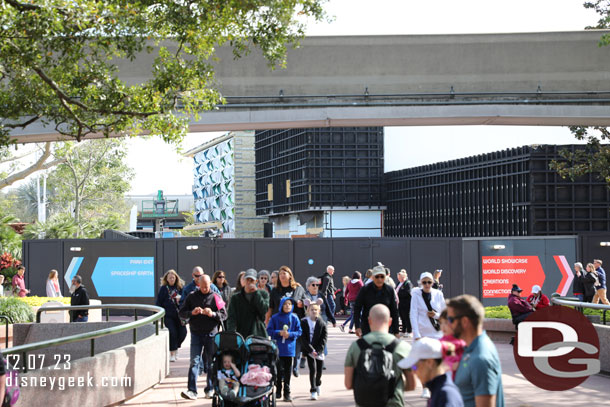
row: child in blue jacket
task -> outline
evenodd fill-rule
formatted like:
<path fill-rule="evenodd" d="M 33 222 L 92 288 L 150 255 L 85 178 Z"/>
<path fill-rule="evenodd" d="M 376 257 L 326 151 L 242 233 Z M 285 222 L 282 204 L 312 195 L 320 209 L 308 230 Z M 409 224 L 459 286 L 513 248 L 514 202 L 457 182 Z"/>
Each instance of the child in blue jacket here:
<path fill-rule="evenodd" d="M 279 351 L 278 374 L 277 379 L 276 398 L 280 400 L 282 392 L 282 381 L 284 384 L 284 401 L 292 401 L 290 394 L 290 383 L 293 359 L 295 355 L 296 343 L 302 332 L 300 320 L 296 315 L 292 313 L 294 306 L 292 299 L 288 296 L 280 300 L 279 312 L 275 314 L 271 317 L 267 327 L 267 331 L 271 338 L 275 340 Z"/>

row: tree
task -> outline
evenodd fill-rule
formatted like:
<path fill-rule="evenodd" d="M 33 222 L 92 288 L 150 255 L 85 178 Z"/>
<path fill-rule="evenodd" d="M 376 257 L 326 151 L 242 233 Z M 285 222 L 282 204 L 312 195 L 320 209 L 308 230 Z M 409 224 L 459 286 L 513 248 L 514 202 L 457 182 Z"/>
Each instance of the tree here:
<path fill-rule="evenodd" d="M 573 126 L 569 128 L 577 140 L 586 140 L 587 144 L 583 149 L 574 151 L 566 150 L 565 149 L 560 151 L 561 160 L 553 160 L 550 165 L 550 169 L 556 170 L 563 178 L 569 178 L 573 180 L 578 177 L 590 173 L 597 173 L 607 184 L 610 188 L 610 146 L 606 143 L 610 141 L 610 132 L 607 127 L 591 127 Z M 610 0 L 597 0 L 584 2 L 584 8 L 594 9 L 600 16 L 596 26 L 589 26 L 585 29 L 605 29 L 610 28 Z M 601 36 L 599 46 L 603 46 L 610 45 L 610 34 L 606 33 Z"/>
<path fill-rule="evenodd" d="M 125 163 L 126 155 L 125 141 L 121 139 L 102 139 L 100 140 L 88 140 L 81 143 L 68 142 L 58 148 L 56 155 L 64 160 L 49 177 L 50 184 L 54 186 L 56 201 L 65 208 L 70 208 L 72 216 L 78 226 L 77 237 L 88 235 L 87 230 L 94 220 L 98 218 L 110 218 L 123 208 L 125 216 L 129 213 L 124 202 L 124 194 L 129 190 L 133 172 Z"/>
<path fill-rule="evenodd" d="M 38 189 L 40 188 L 42 196 L 42 182 L 38 183 L 36 178 L 32 178 L 27 182 L 22 184 L 14 190 L 15 198 L 18 203 L 17 207 L 14 207 L 12 213 L 18 217 L 21 222 L 33 222 L 38 219 Z M 46 217 L 50 218 L 54 215 L 65 210 L 55 198 L 55 187 L 47 181 L 46 196 L 47 203 L 46 206 Z"/>
<path fill-rule="evenodd" d="M 10 215 L 0 214 L 0 254 L 7 253 L 11 254 L 13 257 L 20 258 L 21 256 L 21 237 L 9 224 L 17 222 L 16 218 Z"/>
<path fill-rule="evenodd" d="M 587 140 L 587 144 L 583 148 L 572 151 L 565 149 L 560 150 L 561 160 L 553 160 L 550 165 L 550 168 L 558 172 L 560 176 L 574 180 L 578 177 L 590 173 L 595 173 L 610 186 L 610 145 L 602 143 L 605 141 L 610 141 L 610 133 L 607 127 L 591 127 L 591 128 L 575 126 L 570 128 L 574 136 L 579 140 Z"/>
<path fill-rule="evenodd" d="M 596 26 L 589 26 L 585 29 L 605 29 L 610 28 L 610 0 L 596 0 L 594 1 L 587 1 L 584 3 L 584 7 L 590 9 L 594 9 L 600 16 Z M 610 34 L 606 33 L 607 34 L 603 34 L 600 40 L 600 46 L 609 45 L 610 43 Z"/>
<path fill-rule="evenodd" d="M 0 54 L 0 146 L 8 144 L 11 129 L 25 128 L 36 122 L 52 128 L 59 133 L 79 140 L 88 135 L 136 134 L 145 131 L 169 141 L 178 141 L 187 131 L 187 117 L 213 108 L 223 99 L 215 88 L 214 71 L 210 61 L 215 58 L 216 47 L 229 44 L 236 58 L 248 53 L 254 47 L 259 48 L 271 67 L 284 66 L 287 45 L 296 45 L 303 34 L 304 18 L 309 17 L 319 20 L 325 16 L 321 4 L 327 0 L 210 0 L 204 1 L 182 0 L 147 0 L 141 1 L 109 0 L 5 0 L 0 3 L 0 24 L 2 28 Z M 140 84 L 129 84 L 119 78 L 117 64 L 121 60 L 133 60 L 141 52 L 152 53 L 157 57 L 151 69 L 151 78 Z"/>
<path fill-rule="evenodd" d="M 53 159 L 51 143 L 48 142 L 43 145 L 38 145 L 38 149 L 28 151 L 23 154 L 11 154 L 8 148 L 4 148 L 0 147 L 0 165 L 4 165 L 8 168 L 4 171 L 0 171 L 0 189 L 10 186 L 16 182 L 24 179 L 38 171 L 45 170 L 53 167 L 62 162 L 62 159 Z M 20 162 L 25 158 L 33 154 L 38 151 L 42 154 L 34 163 L 22 169 Z"/>

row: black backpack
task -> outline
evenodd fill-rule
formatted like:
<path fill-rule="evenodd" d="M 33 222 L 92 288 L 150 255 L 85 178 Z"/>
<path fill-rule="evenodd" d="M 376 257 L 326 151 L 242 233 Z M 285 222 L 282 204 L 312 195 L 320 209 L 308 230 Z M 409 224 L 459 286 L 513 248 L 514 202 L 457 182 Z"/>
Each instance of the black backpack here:
<path fill-rule="evenodd" d="M 354 373 L 353 389 L 355 401 L 358 406 L 367 407 L 374 407 L 385 406 L 394 393 L 397 380 L 394 369 L 393 354 L 396 347 L 400 342 L 396 339 L 385 347 L 377 342 L 370 344 L 361 337 L 357 342 L 361 352 Z"/>

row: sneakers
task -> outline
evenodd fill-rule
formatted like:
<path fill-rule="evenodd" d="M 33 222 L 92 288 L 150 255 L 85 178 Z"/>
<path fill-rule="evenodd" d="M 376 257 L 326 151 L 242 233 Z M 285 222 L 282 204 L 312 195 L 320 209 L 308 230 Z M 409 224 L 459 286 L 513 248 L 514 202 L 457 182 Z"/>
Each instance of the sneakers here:
<path fill-rule="evenodd" d="M 281 388 L 277 388 L 276 391 L 276 399 L 280 400 L 282 396 L 282 392 Z"/>
<path fill-rule="evenodd" d="M 425 388 L 424 386 L 423 391 L 421 395 L 421 398 L 428 399 L 432 396 L 431 395 L 429 390 L 426 386 Z"/>
<path fill-rule="evenodd" d="M 295 377 L 299 377 L 299 372 L 297 368 L 294 368 L 293 371 L 293 376 Z"/>
<path fill-rule="evenodd" d="M 291 402 L 292 400 L 292 398 L 289 393 L 285 393 L 283 401 L 284 400 L 286 402 Z"/>
<path fill-rule="evenodd" d="M 317 400 L 318 398 L 318 396 L 316 392 L 311 392 L 311 396 L 310 399 L 313 400 Z"/>
<path fill-rule="evenodd" d="M 305 368 L 305 358 L 303 358 L 305 357 L 301 358 L 300 365 L 299 367 L 302 369 Z"/>
<path fill-rule="evenodd" d="M 354 330 L 350 330 L 349 333 L 350 334 L 355 334 L 355 331 Z"/>
<path fill-rule="evenodd" d="M 319 397 L 320 395 L 320 386 L 316 386 L 316 392 Z"/>
<path fill-rule="evenodd" d="M 170 362 L 176 362 L 177 358 L 176 354 L 178 353 L 175 351 L 170 351 Z"/>
<path fill-rule="evenodd" d="M 214 391 L 213 390 L 209 390 L 211 391 L 206 392 L 205 397 L 207 399 L 212 399 L 214 395 Z"/>
<path fill-rule="evenodd" d="M 194 392 L 189 390 L 185 392 L 181 392 L 181 397 L 191 400 L 196 400 L 197 398 L 197 394 Z"/>
<path fill-rule="evenodd" d="M 339 324 L 339 328 L 341 332 L 345 332 L 345 326 L 341 324 L 340 326 Z"/>

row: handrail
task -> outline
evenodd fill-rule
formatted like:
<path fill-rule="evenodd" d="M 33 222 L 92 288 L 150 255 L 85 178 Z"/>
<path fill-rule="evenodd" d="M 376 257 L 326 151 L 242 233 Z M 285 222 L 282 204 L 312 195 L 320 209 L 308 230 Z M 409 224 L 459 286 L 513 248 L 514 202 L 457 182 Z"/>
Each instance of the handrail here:
<path fill-rule="evenodd" d="M 610 310 L 610 305 L 600 304 L 595 304 L 593 303 L 580 301 L 578 298 L 570 297 L 552 296 L 551 301 L 554 304 L 566 306 L 574 307 L 578 308 L 582 313 L 582 308 L 587 308 L 603 310 L 602 318 L 602 322 L 605 326 L 606 322 L 606 312 Z"/>
<path fill-rule="evenodd" d="M 136 320 L 122 325 L 74 335 L 11 347 L 0 351 L 1 355 L 20 353 L 23 355 L 23 361 L 27 360 L 27 352 L 49 347 L 59 345 L 87 340 L 91 340 L 91 356 L 95 356 L 95 339 L 100 337 L 123 332 L 133 329 L 133 344 L 137 344 L 137 328 L 141 327 L 150 323 L 154 323 L 156 335 L 159 335 L 159 321 L 162 323 L 165 312 L 163 308 L 152 305 L 130 304 L 103 304 L 99 305 L 79 306 L 61 306 L 44 308 L 40 308 L 37 312 L 36 321 L 40 322 L 40 312 L 87 309 L 133 309 L 136 317 Z M 138 320 L 137 317 L 137 310 L 150 311 L 155 313 L 152 315 Z M 27 372 L 27 365 L 23 364 L 23 372 Z"/>
<path fill-rule="evenodd" d="M 12 324 L 10 317 L 4 315 L 0 315 L 0 320 L 4 320 L 5 326 L 5 348 L 8 348 L 9 338 L 9 333 L 8 335 L 9 329 L 9 324 Z"/>

